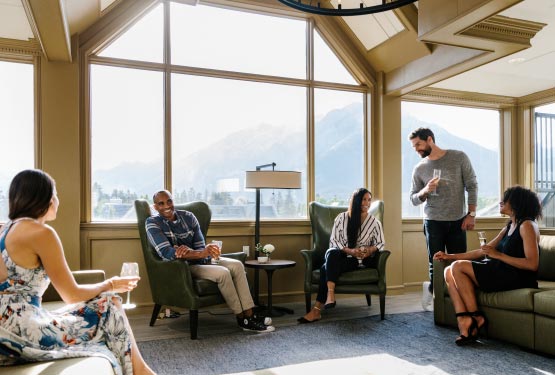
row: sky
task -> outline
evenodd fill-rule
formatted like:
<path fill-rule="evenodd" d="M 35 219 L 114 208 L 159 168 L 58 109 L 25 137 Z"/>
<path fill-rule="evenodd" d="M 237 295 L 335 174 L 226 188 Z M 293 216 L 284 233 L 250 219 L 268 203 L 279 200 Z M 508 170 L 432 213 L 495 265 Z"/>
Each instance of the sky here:
<path fill-rule="evenodd" d="M 235 11 L 231 18 L 229 11 L 215 7 L 186 5 L 171 3 L 172 62 L 176 64 L 272 75 L 286 75 L 296 78 L 306 78 L 306 22 Z M 187 143 L 187 152 L 192 153 L 235 132 L 264 124 L 302 130 L 306 127 L 307 89 L 303 87 L 221 79 L 180 74 L 172 74 L 172 139 L 193 139 Z M 123 160 L 145 162 L 152 161 L 153 155 L 162 155 L 163 102 L 158 99 L 163 97 L 163 74 L 158 72 L 93 65 L 91 89 L 93 169 L 114 167 L 114 160 Z M 156 62 L 162 62 L 162 32 L 163 14 L 161 4 L 153 10 L 98 55 Z M 318 78 L 337 82 L 357 84 L 321 38 L 315 37 L 315 54 Z M 331 110 L 345 107 L 355 101 L 362 102 L 362 94 L 318 89 L 317 94 L 316 119 L 321 118 Z M 124 136 L 133 148 L 118 146 Z M 111 151 L 100 153 L 94 150 L 105 149 Z M 141 134 L 152 134 L 147 140 Z M 144 153 L 145 148 L 151 150 L 149 154 Z M 217 28 L 212 25 L 226 25 Z"/>
<path fill-rule="evenodd" d="M 456 136 L 473 141 L 491 150 L 498 151 L 499 147 L 500 132 L 499 125 L 500 124 L 499 111 L 473 108 L 442 105 L 412 102 L 402 102 L 402 110 L 403 114 L 409 114 L 418 119 L 424 121 L 437 124 Z M 482 136 L 475 136 L 480 133 Z"/>
<path fill-rule="evenodd" d="M 34 167 L 34 108 L 33 89 L 34 81 L 32 64 L 6 62 L 0 61 L 0 102 L 1 106 L 0 111 L 0 158 L 1 162 L 0 177 L 13 174 L 23 169 Z M 0 185 L 1 190 L 5 188 Z"/>

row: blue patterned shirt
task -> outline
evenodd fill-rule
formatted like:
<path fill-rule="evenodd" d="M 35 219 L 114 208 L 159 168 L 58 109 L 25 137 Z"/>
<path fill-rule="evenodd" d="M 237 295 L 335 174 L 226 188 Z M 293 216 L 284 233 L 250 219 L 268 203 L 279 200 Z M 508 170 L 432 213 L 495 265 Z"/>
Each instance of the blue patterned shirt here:
<path fill-rule="evenodd" d="M 168 220 L 158 215 L 147 218 L 145 225 L 147 236 L 150 242 L 154 247 L 159 256 L 165 260 L 172 260 L 176 259 L 174 246 L 184 245 L 194 250 L 201 250 L 205 248 L 205 241 L 197 219 L 194 214 L 188 211 L 176 210 L 176 221 Z M 207 258 L 187 261 L 191 264 L 206 264 L 210 258 Z"/>

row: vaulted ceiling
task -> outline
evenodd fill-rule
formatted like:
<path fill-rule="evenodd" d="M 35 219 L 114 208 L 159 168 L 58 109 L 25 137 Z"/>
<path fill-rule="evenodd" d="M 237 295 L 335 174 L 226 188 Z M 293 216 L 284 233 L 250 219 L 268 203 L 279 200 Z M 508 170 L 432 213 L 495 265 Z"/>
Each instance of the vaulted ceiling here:
<path fill-rule="evenodd" d="M 326 22 L 346 35 L 375 72 L 384 72 L 385 78 L 384 92 L 388 95 L 402 95 L 426 87 L 519 97 L 555 87 L 555 43 L 550 42 L 555 39 L 555 0 L 421 0 L 415 3 L 396 10 L 372 15 L 327 19 Z M 0 46 L 26 42 L 35 44 L 50 61 L 71 61 L 72 52 L 71 37 L 84 31 L 120 3 L 129 0 L 0 0 Z M 276 9 L 283 7 L 277 0 L 252 0 L 261 7 L 267 6 Z M 189 3 L 196 3 L 196 0 L 180 0 Z"/>

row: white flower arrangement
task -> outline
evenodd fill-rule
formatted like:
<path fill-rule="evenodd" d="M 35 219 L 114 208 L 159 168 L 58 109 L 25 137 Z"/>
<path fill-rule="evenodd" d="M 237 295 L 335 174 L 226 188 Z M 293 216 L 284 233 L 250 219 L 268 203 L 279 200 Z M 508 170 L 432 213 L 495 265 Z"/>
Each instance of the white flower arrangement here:
<path fill-rule="evenodd" d="M 256 250 L 266 255 L 267 256 L 269 256 L 275 249 L 274 245 L 270 244 L 267 244 L 263 246 L 259 243 L 257 244 L 256 245 Z"/>

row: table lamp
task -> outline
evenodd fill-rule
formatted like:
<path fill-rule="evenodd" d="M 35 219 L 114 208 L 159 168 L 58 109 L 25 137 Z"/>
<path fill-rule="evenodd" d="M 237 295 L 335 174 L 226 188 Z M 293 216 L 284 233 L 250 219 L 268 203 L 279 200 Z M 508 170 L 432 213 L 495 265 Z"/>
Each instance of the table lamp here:
<path fill-rule="evenodd" d="M 256 189 L 256 202 L 255 231 L 255 247 L 260 241 L 260 189 L 301 189 L 301 172 L 293 171 L 278 171 L 274 170 L 276 163 L 271 163 L 257 166 L 255 171 L 246 171 L 246 177 L 245 188 L 252 188 Z M 258 303 L 258 290 L 259 274 L 258 270 L 255 270 L 254 289 L 255 287 L 255 303 Z M 266 168 L 268 167 L 272 167 L 272 171 L 263 171 L 262 168 Z M 255 260 L 258 256 L 258 251 L 254 251 Z"/>

